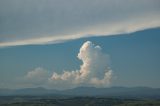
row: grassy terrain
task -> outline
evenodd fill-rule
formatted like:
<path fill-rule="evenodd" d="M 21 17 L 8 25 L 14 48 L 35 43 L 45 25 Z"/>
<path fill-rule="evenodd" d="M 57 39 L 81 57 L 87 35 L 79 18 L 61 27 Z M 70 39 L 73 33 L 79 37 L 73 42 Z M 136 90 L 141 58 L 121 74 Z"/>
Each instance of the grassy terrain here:
<path fill-rule="evenodd" d="M 63 98 L 45 97 L 19 97 L 13 96 L 15 97 L 0 97 L 0 106 L 160 106 L 160 100 L 142 99 L 120 99 L 114 98 L 90 97 L 75 97 Z"/>

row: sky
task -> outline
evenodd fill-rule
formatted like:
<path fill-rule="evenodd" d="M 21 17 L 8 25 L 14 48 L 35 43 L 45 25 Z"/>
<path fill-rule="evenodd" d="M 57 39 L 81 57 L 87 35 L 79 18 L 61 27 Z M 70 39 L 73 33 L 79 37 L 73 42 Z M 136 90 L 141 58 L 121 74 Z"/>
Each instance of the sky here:
<path fill-rule="evenodd" d="M 120 86 L 126 86 L 130 87 L 135 86 L 160 87 L 159 79 L 160 71 L 160 13 L 160 0 L 142 0 L 140 1 L 130 0 L 56 0 L 2 0 L 0 2 L 0 88 L 11 88 L 42 87 L 56 89 L 65 89 L 83 86 L 103 87 Z"/>

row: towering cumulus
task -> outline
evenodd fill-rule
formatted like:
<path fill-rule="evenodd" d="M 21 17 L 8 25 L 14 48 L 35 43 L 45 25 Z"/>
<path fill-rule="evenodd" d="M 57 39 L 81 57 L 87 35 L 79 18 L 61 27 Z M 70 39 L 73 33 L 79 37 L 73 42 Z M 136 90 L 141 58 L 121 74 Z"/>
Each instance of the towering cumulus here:
<path fill-rule="evenodd" d="M 108 65 L 108 55 L 102 53 L 101 48 L 100 46 L 96 45 L 89 41 L 88 41 L 84 43 L 80 49 L 80 50 L 77 57 L 82 61 L 82 65 L 81 65 L 79 70 L 71 71 L 65 71 L 61 74 L 58 74 L 54 72 L 50 80 L 54 85 L 62 86 L 66 85 L 67 86 L 73 87 L 74 86 L 88 86 L 103 87 L 107 86 L 110 82 L 112 77 L 112 72 Z M 61 84 L 63 85 L 58 85 Z"/>

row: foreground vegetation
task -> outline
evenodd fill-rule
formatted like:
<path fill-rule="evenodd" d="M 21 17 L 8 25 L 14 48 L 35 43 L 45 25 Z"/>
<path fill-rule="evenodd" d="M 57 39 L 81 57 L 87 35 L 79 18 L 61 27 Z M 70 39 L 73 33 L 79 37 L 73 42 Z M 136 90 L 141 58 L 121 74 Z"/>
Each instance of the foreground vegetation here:
<path fill-rule="evenodd" d="M 44 98 L 38 97 L 0 97 L 0 106 L 160 106 L 160 100 L 142 99 L 120 99 L 114 98 L 90 97 L 72 97 L 64 98 L 46 97 L 42 97 Z"/>

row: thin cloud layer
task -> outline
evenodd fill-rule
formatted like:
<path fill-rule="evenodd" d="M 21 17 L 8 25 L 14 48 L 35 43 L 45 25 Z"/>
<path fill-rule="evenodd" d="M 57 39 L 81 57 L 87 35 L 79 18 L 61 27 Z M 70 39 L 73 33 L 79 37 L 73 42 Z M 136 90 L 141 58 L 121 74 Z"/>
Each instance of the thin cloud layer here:
<path fill-rule="evenodd" d="M 0 3 L 0 47 L 13 46 L 19 45 L 40 44 L 44 44 L 61 42 L 90 36 L 104 36 L 121 34 L 125 33 L 129 33 L 150 28 L 160 27 L 160 0 L 142 0 L 138 1 L 132 0 L 33 0 L 13 0 L 15 1 L 9 0 L 1 0 Z"/>
<path fill-rule="evenodd" d="M 59 74 L 55 72 L 51 75 L 47 72 L 41 68 L 38 68 L 28 73 L 24 78 L 30 83 L 34 85 L 35 85 L 35 83 L 40 86 L 46 86 L 50 88 L 55 88 L 60 89 L 71 88 L 81 86 L 88 86 L 101 87 L 105 87 L 109 85 L 111 81 L 112 77 L 112 71 L 108 65 L 108 55 L 102 53 L 101 48 L 100 46 L 97 46 L 92 43 L 93 42 L 88 41 L 84 43 L 80 49 L 80 50 L 77 57 L 82 61 L 82 65 L 81 65 L 79 70 L 69 71 L 63 71 L 63 73 Z M 40 82 L 42 83 L 39 83 Z"/>

